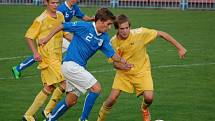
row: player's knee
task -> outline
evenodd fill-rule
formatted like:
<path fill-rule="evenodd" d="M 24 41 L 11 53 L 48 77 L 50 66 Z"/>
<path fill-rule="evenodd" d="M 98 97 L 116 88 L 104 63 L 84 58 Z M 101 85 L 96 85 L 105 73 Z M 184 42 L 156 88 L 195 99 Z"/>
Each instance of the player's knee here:
<path fill-rule="evenodd" d="M 44 85 L 43 91 L 47 93 L 47 94 L 51 94 L 54 90 L 56 88 L 52 85 Z"/>
<path fill-rule="evenodd" d="M 148 105 L 152 104 L 153 100 L 153 97 L 152 96 L 148 96 L 144 98 L 144 102 Z"/>
<path fill-rule="evenodd" d="M 93 85 L 90 89 L 90 91 L 97 93 L 100 93 L 101 91 L 101 86 L 99 82 L 95 82 L 97 83 Z"/>
<path fill-rule="evenodd" d="M 78 96 L 74 95 L 76 94 L 71 93 L 67 93 L 66 98 L 66 102 L 68 106 L 69 107 L 70 107 L 76 104 L 77 102 Z"/>
<path fill-rule="evenodd" d="M 66 88 L 66 82 L 64 80 L 62 83 L 61 81 L 59 88 L 60 88 L 62 92 L 64 92 Z"/>
<path fill-rule="evenodd" d="M 145 91 L 144 94 L 144 102 L 149 105 L 153 102 L 153 92 L 151 91 Z"/>

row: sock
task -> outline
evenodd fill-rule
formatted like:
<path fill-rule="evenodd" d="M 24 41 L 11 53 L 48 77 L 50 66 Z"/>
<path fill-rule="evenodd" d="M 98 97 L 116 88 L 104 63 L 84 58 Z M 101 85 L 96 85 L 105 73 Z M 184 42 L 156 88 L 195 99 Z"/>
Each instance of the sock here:
<path fill-rule="evenodd" d="M 32 56 L 30 56 L 27 58 L 16 67 L 16 68 L 19 72 L 26 68 L 30 66 L 34 63 L 35 63 L 34 57 Z"/>
<path fill-rule="evenodd" d="M 109 107 L 105 106 L 105 104 L 104 102 L 99 112 L 99 117 L 98 115 L 97 121 L 105 121 L 105 118 L 108 113 L 109 113 L 112 108 L 113 107 Z"/>
<path fill-rule="evenodd" d="M 142 110 L 148 107 L 148 104 L 145 103 L 145 101 L 143 101 L 141 107 Z"/>
<path fill-rule="evenodd" d="M 69 108 L 67 104 L 66 103 L 65 99 L 64 99 L 60 101 L 55 108 L 55 110 L 54 108 L 50 116 L 49 117 L 48 121 L 55 121 L 66 112 Z"/>
<path fill-rule="evenodd" d="M 25 114 L 26 115 L 28 115 L 33 116 L 44 103 L 48 97 L 48 94 L 47 94 L 42 91 L 40 91 L 35 98 L 34 101 Z"/>
<path fill-rule="evenodd" d="M 61 96 L 64 92 L 64 91 L 61 87 L 57 87 L 54 91 L 50 100 L 44 110 L 45 114 L 46 115 L 47 115 L 54 109 L 56 105 L 59 101 L 61 97 Z"/>
<path fill-rule="evenodd" d="M 99 93 L 91 92 L 90 91 L 86 97 L 83 109 L 81 119 L 81 121 L 87 120 L 89 115 L 96 100 L 99 95 Z"/>
<path fill-rule="evenodd" d="M 148 104 L 144 101 L 143 100 L 141 107 L 141 112 L 142 120 L 152 121 L 151 120 L 150 113 L 148 108 L 150 104 Z"/>

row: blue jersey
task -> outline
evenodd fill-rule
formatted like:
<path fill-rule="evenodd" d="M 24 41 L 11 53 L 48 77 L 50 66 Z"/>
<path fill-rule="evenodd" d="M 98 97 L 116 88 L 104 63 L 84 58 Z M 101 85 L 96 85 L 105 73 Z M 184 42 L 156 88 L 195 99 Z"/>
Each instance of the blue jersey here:
<path fill-rule="evenodd" d="M 64 3 L 58 6 L 57 10 L 61 12 L 62 14 L 63 12 L 64 17 L 66 22 L 70 22 L 73 17 L 74 16 L 75 16 L 80 19 L 81 19 L 85 16 L 84 13 L 83 14 L 77 4 L 72 5 L 72 9 L 71 7 L 70 9 L 65 1 Z"/>
<path fill-rule="evenodd" d="M 115 53 L 111 45 L 110 44 L 110 39 L 107 33 L 108 32 L 102 33 L 98 33 L 95 27 L 95 23 L 93 22 L 88 22 L 81 21 L 77 22 L 65 22 L 63 25 L 64 31 L 66 31 L 74 33 L 73 38 L 67 50 L 67 52 L 65 56 L 63 61 L 73 61 L 77 63 L 81 66 L 83 66 L 85 67 L 89 58 L 96 53 L 97 50 L 101 50 L 108 58 L 112 57 Z"/>

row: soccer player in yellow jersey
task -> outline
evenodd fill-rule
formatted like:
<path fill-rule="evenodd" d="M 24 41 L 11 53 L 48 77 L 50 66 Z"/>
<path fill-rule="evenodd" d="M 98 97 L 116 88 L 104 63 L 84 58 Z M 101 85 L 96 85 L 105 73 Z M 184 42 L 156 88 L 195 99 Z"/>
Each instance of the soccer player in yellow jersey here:
<path fill-rule="evenodd" d="M 141 107 L 142 121 L 150 121 L 149 107 L 153 100 L 153 82 L 151 74 L 151 67 L 149 57 L 146 50 L 147 45 L 151 42 L 157 37 L 161 37 L 168 42 L 175 46 L 178 51 L 179 56 L 181 59 L 185 57 L 186 49 L 179 43 L 170 35 L 168 33 L 157 30 L 144 28 L 142 27 L 135 29 L 131 29 L 131 23 L 128 17 L 124 14 L 117 16 L 116 20 L 114 23 L 115 29 L 117 29 L 117 34 L 113 37 L 111 41 L 113 47 L 117 53 L 127 60 L 128 63 L 133 64 L 133 67 L 127 68 L 127 70 L 121 70 L 125 66 L 119 63 L 115 62 L 114 61 L 114 65 L 117 70 L 116 73 L 111 92 L 109 96 L 103 104 L 103 106 L 101 107 L 97 121 L 104 121 L 106 116 L 110 111 L 110 110 L 117 100 L 121 92 L 122 91 L 130 93 L 134 93 L 133 92 L 135 88 L 137 98 L 143 94 L 143 99 Z"/>
<path fill-rule="evenodd" d="M 33 103 L 26 112 L 23 117 L 23 121 L 35 121 L 34 116 L 33 118 L 34 115 L 46 100 L 51 93 L 53 92 L 52 96 L 50 100 L 45 109 L 45 115 L 49 113 L 55 106 L 58 101 L 65 90 L 65 83 L 64 78 L 61 71 L 62 51 L 62 43 L 63 37 L 68 38 L 66 39 L 71 40 L 72 37 L 71 34 L 61 31 L 51 38 L 51 41 L 44 46 L 38 46 L 38 40 L 47 36 L 50 32 L 53 29 L 57 26 L 61 25 L 64 21 L 64 17 L 62 13 L 56 11 L 59 1 L 60 0 L 46 0 L 47 7 L 45 11 L 39 16 L 35 19 L 33 23 L 26 33 L 25 37 L 29 46 L 33 53 L 34 57 L 35 60 L 39 62 L 38 68 L 41 70 L 41 77 L 43 85 L 43 87 L 41 91 L 37 94 Z M 34 40 L 36 41 L 37 49 L 34 44 Z"/>

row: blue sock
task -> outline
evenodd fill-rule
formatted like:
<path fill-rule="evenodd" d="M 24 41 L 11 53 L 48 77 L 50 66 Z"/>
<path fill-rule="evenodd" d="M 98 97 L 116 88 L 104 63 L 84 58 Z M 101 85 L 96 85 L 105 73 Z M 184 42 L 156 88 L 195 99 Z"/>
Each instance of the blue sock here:
<path fill-rule="evenodd" d="M 34 57 L 32 56 L 30 56 L 27 58 L 16 67 L 16 68 L 19 72 L 26 68 L 27 67 L 31 66 L 34 62 L 35 63 Z"/>
<path fill-rule="evenodd" d="M 96 100 L 99 95 L 99 93 L 91 92 L 90 91 L 86 97 L 83 109 L 81 119 L 81 121 L 85 121 L 84 120 L 88 119 L 88 117 Z"/>
<path fill-rule="evenodd" d="M 51 115 L 50 115 L 48 120 L 46 121 L 55 121 L 67 111 L 68 108 L 69 110 L 69 108 L 66 103 L 65 99 L 61 100 L 56 106 L 54 110 L 53 108 L 53 111 L 51 113 Z"/>

